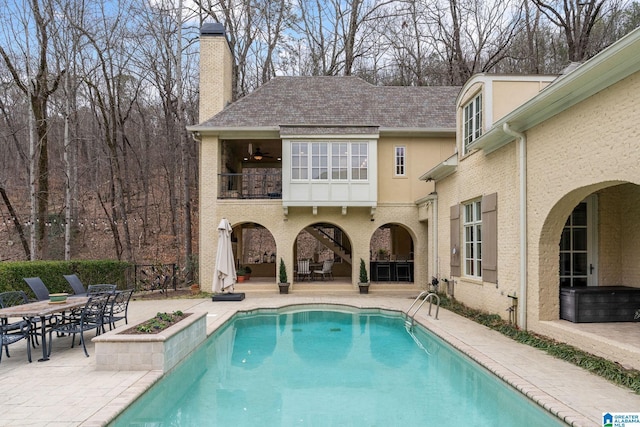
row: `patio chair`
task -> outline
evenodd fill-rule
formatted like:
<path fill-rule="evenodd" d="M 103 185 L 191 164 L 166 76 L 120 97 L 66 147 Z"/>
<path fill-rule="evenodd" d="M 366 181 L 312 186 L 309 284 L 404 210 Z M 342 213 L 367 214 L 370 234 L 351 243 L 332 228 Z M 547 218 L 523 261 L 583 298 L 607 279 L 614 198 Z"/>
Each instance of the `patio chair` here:
<path fill-rule="evenodd" d="M 75 335 L 79 334 L 85 355 L 89 358 L 85 343 L 84 333 L 91 330 L 95 330 L 97 335 L 99 335 L 103 326 L 106 307 L 110 297 L 104 294 L 99 294 L 89 298 L 77 318 L 65 318 L 61 316 L 57 319 L 60 321 L 49 329 L 49 337 L 47 355 L 51 355 L 52 345 L 52 336 L 53 332 L 63 335 L 69 334 L 72 335 L 72 342 L 71 349 L 75 344 Z"/>
<path fill-rule="evenodd" d="M 105 314 L 105 323 L 108 323 L 110 330 L 115 328 L 115 322 L 121 320 L 125 320 L 125 324 L 128 324 L 128 306 L 134 290 L 133 288 L 118 292 L 111 296 Z M 104 324 L 103 329 L 104 331 Z"/>
<path fill-rule="evenodd" d="M 10 291 L 6 292 L 0 293 L 0 308 L 12 307 L 15 306 L 29 303 L 29 299 L 24 291 Z M 38 343 L 38 336 L 37 329 L 35 326 L 35 324 L 40 322 L 40 318 L 32 318 L 28 320 L 32 323 L 31 332 L 31 344 L 34 348 Z M 6 324 L 8 319 L 3 319 L 3 323 Z"/>
<path fill-rule="evenodd" d="M 116 285 L 114 284 L 96 284 L 94 285 L 89 285 L 87 289 L 87 295 L 89 296 L 93 296 L 106 293 L 107 294 L 111 294 L 115 293 L 116 289 Z"/>
<path fill-rule="evenodd" d="M 307 259 L 305 260 L 298 260 L 297 272 L 296 273 L 298 280 L 302 280 L 306 277 L 310 279 L 311 277 L 310 265 L 310 261 Z"/>
<path fill-rule="evenodd" d="M 65 278 L 72 288 L 76 296 L 85 296 L 87 295 L 87 291 L 84 286 L 83 284 L 76 274 L 73 274 L 69 275 L 63 275 L 64 279 Z"/>
<path fill-rule="evenodd" d="M 0 325 L 0 362 L 2 357 L 2 348 L 3 346 L 7 357 L 10 357 L 8 346 L 23 339 L 27 340 L 27 353 L 28 361 L 32 363 L 31 352 L 31 344 L 29 340 L 32 335 L 31 323 L 27 318 L 13 323 L 3 322 Z"/>
<path fill-rule="evenodd" d="M 321 270 L 314 270 L 313 272 L 313 276 L 317 275 L 321 275 L 323 281 L 326 277 L 330 277 L 333 280 L 332 269 L 334 261 L 332 260 L 327 260 L 323 262 L 323 266 Z"/>
<path fill-rule="evenodd" d="M 49 291 L 43 281 L 38 277 L 31 277 L 29 278 L 22 278 L 29 286 L 35 295 L 37 300 L 49 300 Z"/>
<path fill-rule="evenodd" d="M 376 277 L 378 282 L 385 281 L 391 281 L 391 266 L 390 262 L 382 261 L 378 261 L 376 264 Z"/>
<path fill-rule="evenodd" d="M 411 272 L 411 268 L 409 262 L 405 261 L 396 261 L 395 266 L 395 277 L 398 282 L 412 282 Z"/>

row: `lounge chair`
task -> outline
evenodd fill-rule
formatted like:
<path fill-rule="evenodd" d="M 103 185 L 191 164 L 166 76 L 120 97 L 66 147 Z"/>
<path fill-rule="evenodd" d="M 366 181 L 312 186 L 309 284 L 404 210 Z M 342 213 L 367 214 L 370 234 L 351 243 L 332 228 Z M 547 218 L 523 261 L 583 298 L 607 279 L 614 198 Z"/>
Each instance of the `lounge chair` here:
<path fill-rule="evenodd" d="M 87 291 L 82 283 L 76 274 L 72 274 L 70 275 L 64 275 L 63 277 L 65 278 L 72 288 L 76 296 L 85 296 L 87 295 Z"/>
<path fill-rule="evenodd" d="M 30 278 L 22 278 L 29 286 L 35 295 L 37 300 L 49 300 L 49 291 L 43 281 L 38 277 L 32 277 Z"/>

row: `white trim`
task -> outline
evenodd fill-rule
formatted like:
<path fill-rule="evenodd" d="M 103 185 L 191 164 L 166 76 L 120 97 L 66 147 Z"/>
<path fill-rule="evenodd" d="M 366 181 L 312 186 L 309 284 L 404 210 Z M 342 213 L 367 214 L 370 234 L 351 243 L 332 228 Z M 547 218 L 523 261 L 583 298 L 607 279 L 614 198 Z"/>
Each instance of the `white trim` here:
<path fill-rule="evenodd" d="M 394 177 L 407 177 L 407 145 L 394 145 L 394 153 L 393 157 L 394 167 Z M 402 149 L 402 154 L 399 158 L 398 153 L 398 149 Z M 403 164 L 399 165 L 398 161 L 401 157 Z M 402 170 L 402 173 L 398 173 L 399 166 Z"/>
<path fill-rule="evenodd" d="M 588 267 L 587 286 L 598 286 L 598 274 L 599 270 L 598 265 L 599 255 L 598 236 L 598 199 L 596 194 L 592 194 L 586 199 L 587 205 L 587 225 L 588 229 L 587 242 L 587 261 Z M 591 268 L 593 265 L 593 271 Z"/>
<path fill-rule="evenodd" d="M 482 261 L 482 255 L 478 256 L 478 253 L 477 244 L 482 245 L 482 233 L 477 233 L 477 228 L 478 224 L 482 229 L 482 218 L 481 214 L 482 208 L 482 199 L 475 199 L 464 203 L 461 205 L 462 209 L 461 219 L 462 231 L 462 259 L 462 275 L 467 278 L 474 279 L 482 279 L 482 269 L 481 265 Z M 478 270 L 473 274 L 469 274 L 467 267 L 467 234 L 466 232 L 468 227 L 472 227 L 474 234 L 474 238 L 471 243 L 474 247 L 474 255 L 471 259 L 474 265 L 474 270 Z M 473 221 L 469 222 L 467 219 L 467 206 L 471 206 L 473 217 Z M 480 217 L 478 220 L 478 213 L 480 213 Z M 480 235 L 478 240 L 478 234 Z"/>

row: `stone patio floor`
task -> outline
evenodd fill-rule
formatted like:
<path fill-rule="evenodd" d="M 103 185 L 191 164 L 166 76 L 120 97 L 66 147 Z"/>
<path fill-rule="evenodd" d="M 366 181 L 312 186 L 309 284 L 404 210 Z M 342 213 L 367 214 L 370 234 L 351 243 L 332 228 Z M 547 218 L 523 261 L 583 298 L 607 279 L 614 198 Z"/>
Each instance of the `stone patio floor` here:
<path fill-rule="evenodd" d="M 10 346 L 10 359 L 3 355 L 0 365 L 0 383 L 2 395 L 0 426 L 104 426 L 154 383 L 162 374 L 157 371 L 125 372 L 96 371 L 93 343 L 86 344 L 91 357 L 85 357 L 81 347 L 70 348 L 70 337 L 55 338 L 50 361 L 38 362 L 43 350 L 39 347 L 32 350 L 33 363 L 27 363 L 25 341 Z M 602 412 L 640 412 L 640 396 L 566 362 L 554 358 L 538 350 L 516 343 L 500 334 L 441 308 L 437 321 L 428 311 L 425 305 L 416 316 L 417 321 L 568 423 L 575 426 L 602 426 Z M 288 305 L 333 303 L 361 307 L 404 311 L 408 309 L 416 295 L 416 291 L 373 292 L 367 295 L 359 295 L 355 289 L 351 292 L 332 292 L 325 288 L 321 293 L 302 289 L 283 296 L 273 292 L 247 292 L 245 300 L 238 302 L 213 302 L 209 299 L 168 299 L 132 301 L 129 308 L 129 325 L 148 319 L 160 311 L 195 310 L 207 312 L 207 333 L 211 334 L 237 311 L 259 308 L 275 308 Z M 120 328 L 127 328 L 122 321 Z"/>

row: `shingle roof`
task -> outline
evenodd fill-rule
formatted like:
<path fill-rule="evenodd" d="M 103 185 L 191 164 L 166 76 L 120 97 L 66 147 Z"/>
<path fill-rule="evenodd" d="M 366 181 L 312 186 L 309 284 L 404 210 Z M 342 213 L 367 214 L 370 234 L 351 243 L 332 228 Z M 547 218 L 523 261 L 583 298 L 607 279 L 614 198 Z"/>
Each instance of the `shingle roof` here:
<path fill-rule="evenodd" d="M 230 105 L 200 126 L 229 128 L 238 127 L 255 127 L 289 125 L 344 126 L 377 126 L 387 128 L 455 128 L 455 103 L 460 87 L 420 87 L 374 86 L 356 77 L 315 77 L 276 77 L 245 97 Z"/>

